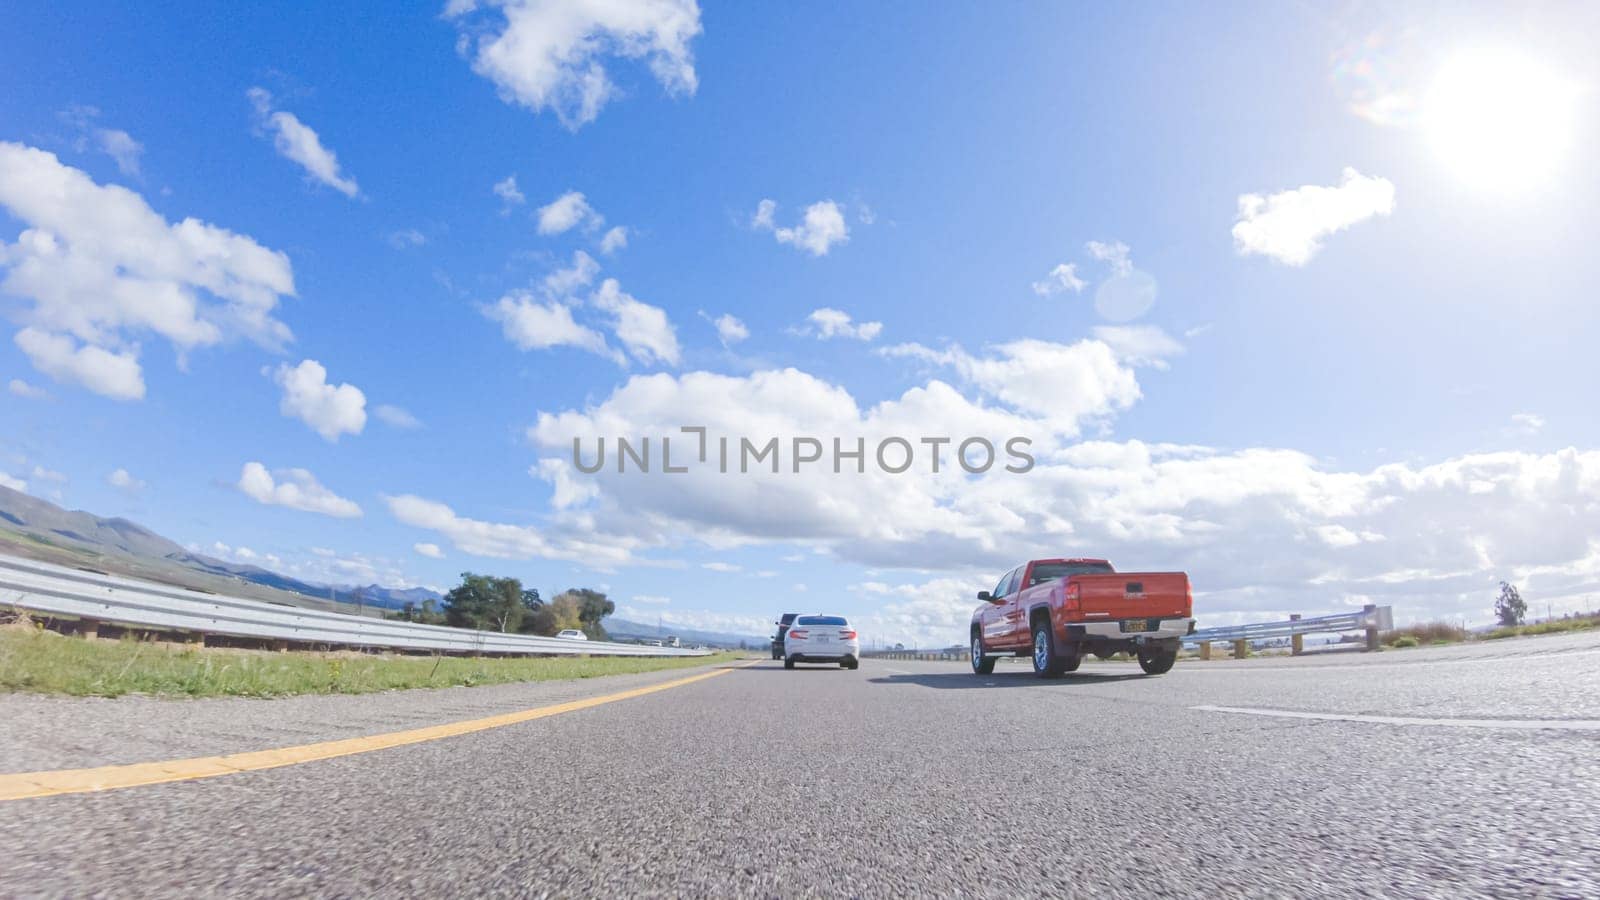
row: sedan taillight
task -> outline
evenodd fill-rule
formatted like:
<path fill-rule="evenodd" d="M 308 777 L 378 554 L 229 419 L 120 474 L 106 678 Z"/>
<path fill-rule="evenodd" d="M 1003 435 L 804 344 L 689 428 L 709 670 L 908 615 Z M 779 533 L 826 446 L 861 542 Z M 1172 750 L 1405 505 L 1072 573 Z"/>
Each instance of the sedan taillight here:
<path fill-rule="evenodd" d="M 844 640 L 853 640 L 857 638 L 857 633 L 853 630 L 843 630 L 839 633 L 839 637 Z"/>
<path fill-rule="evenodd" d="M 798 640 L 807 638 L 808 631 L 804 629 L 795 629 L 791 628 L 786 635 L 790 638 Z"/>

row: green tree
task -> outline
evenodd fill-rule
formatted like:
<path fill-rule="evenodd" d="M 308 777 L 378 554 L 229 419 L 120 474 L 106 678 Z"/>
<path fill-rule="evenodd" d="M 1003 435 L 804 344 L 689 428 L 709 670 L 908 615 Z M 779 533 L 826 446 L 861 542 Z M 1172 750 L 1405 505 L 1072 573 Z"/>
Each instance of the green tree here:
<path fill-rule="evenodd" d="M 523 592 L 520 582 L 513 578 L 502 578 L 466 572 L 462 574 L 462 584 L 446 594 L 446 624 L 455 627 L 508 632 L 519 630 L 526 608 L 523 603 Z"/>
<path fill-rule="evenodd" d="M 524 609 L 520 630 L 524 633 L 548 636 L 554 635 L 559 629 L 556 624 L 556 617 L 551 607 L 543 602 L 537 590 L 530 589 L 522 591 L 522 601 Z"/>
<path fill-rule="evenodd" d="M 1526 613 L 1527 607 L 1517 588 L 1503 580 L 1500 584 L 1501 590 L 1494 609 L 1501 626 L 1514 626 L 1522 624 Z"/>
<path fill-rule="evenodd" d="M 591 639 L 606 640 L 608 635 L 602 625 L 603 619 L 615 611 L 615 605 L 604 593 L 586 588 L 571 588 L 558 595 L 551 603 L 563 603 L 563 621 L 574 620 L 572 624 L 564 624 L 562 628 L 581 628 Z"/>

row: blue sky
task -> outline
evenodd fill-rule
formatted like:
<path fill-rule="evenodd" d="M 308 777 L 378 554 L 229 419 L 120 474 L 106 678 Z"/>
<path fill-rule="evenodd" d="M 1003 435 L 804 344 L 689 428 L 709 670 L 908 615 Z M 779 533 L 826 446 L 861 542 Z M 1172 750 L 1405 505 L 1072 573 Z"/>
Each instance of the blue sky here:
<path fill-rule="evenodd" d="M 0 474 L 67 506 L 130 516 L 179 541 L 318 579 L 448 586 L 462 569 L 514 574 L 543 589 L 603 584 L 626 611 L 758 632 L 780 608 L 844 610 L 881 640 L 959 641 L 971 592 L 1028 555 L 1106 555 L 1122 566 L 1189 569 L 1215 622 L 1389 601 L 1400 618 L 1487 618 L 1498 578 L 1517 578 L 1532 599 L 1577 609 L 1600 580 L 1600 421 L 1594 414 L 1596 308 L 1595 15 L 1582 5 L 1375 8 L 987 5 L 904 14 L 884 6 L 780 11 L 758 5 L 620 4 L 522 4 L 256 9 L 178 4 L 18 9 L 0 43 L 0 169 L 0 311 L 10 340 L 0 341 Z M 1027 433 L 1041 451 L 1038 471 L 1008 478 L 593 478 L 556 470 L 571 434 L 657 434 L 704 417 L 772 434 Z M 261 258 L 207 256 L 143 272 L 152 244 L 106 249 L 144 227 L 169 240 L 187 218 L 254 244 Z M 268 297 L 264 325 L 205 279 L 217 267 Z M 1157 290 L 1140 315 L 1096 306 L 1132 280 Z M 160 220 L 129 224 L 104 214 L 111 184 Z M 725 346 L 711 320 L 736 316 L 749 336 Z M 172 325 L 167 289 L 199 311 Z M 68 197 L 41 193 L 57 176 L 81 187 Z M 385 422 L 382 406 L 403 408 L 416 425 Z M 1466 122 L 1440 112 L 1465 96 Z M 620 226 L 627 246 L 601 247 Z"/>

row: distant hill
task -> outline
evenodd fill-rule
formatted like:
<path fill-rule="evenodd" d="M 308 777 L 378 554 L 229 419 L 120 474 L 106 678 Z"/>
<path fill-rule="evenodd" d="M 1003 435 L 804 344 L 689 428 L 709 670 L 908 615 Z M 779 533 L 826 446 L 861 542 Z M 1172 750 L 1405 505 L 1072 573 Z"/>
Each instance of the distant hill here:
<path fill-rule="evenodd" d="M 185 587 L 303 607 L 355 612 L 358 605 L 366 614 L 377 615 L 381 609 L 400 609 L 408 600 L 420 606 L 426 599 L 441 600 L 441 595 L 424 588 L 390 588 L 379 586 L 332 586 L 307 582 L 255 566 L 238 564 L 191 552 L 172 541 L 124 518 L 102 518 L 86 511 L 69 511 L 31 495 L 0 486 L 0 551 L 60 564 Z"/>
<path fill-rule="evenodd" d="M 659 629 L 656 625 L 609 617 L 602 623 L 608 635 L 615 639 L 654 639 L 675 634 L 683 643 L 737 647 L 741 641 L 753 646 L 766 646 L 771 636 L 761 636 L 698 630 L 664 625 Z"/>

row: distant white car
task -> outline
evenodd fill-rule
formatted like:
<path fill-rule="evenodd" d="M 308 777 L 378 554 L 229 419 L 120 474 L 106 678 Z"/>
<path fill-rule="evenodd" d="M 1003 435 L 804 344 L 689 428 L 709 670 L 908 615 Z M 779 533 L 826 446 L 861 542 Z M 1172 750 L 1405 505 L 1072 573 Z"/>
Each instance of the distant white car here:
<path fill-rule="evenodd" d="M 646 642 L 646 646 L 656 647 L 660 647 L 664 646 L 663 641 L 653 639 Z"/>
<path fill-rule="evenodd" d="M 577 629 L 566 629 L 559 632 L 556 637 L 562 639 L 586 641 L 590 638 L 582 631 Z"/>
<path fill-rule="evenodd" d="M 859 645 L 858 634 L 845 617 L 828 615 L 802 615 L 795 619 L 784 636 L 784 664 L 786 669 L 793 669 L 797 662 L 837 662 L 841 667 L 854 670 L 859 667 Z"/>

